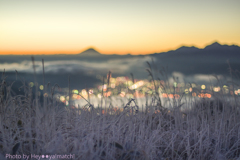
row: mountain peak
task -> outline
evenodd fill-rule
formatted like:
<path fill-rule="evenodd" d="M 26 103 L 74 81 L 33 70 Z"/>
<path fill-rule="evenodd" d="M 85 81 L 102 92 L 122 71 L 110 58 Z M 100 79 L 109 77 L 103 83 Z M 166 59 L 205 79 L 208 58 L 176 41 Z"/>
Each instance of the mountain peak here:
<path fill-rule="evenodd" d="M 216 41 L 217 42 L 215 42 L 210 45 L 218 46 L 222 45 Z"/>
<path fill-rule="evenodd" d="M 91 47 L 91 48 L 88 49 L 80 53 L 81 56 L 98 56 L 102 54 L 97 51 L 95 50 L 97 49 L 95 49 Z"/>
<path fill-rule="evenodd" d="M 187 46 L 183 46 L 179 48 L 174 51 L 183 52 L 194 52 L 198 50 L 199 49 L 194 46 L 189 47 Z"/>
<path fill-rule="evenodd" d="M 222 45 L 216 41 L 216 42 L 213 43 L 205 47 L 204 49 L 217 49 L 221 47 L 222 47 Z"/>

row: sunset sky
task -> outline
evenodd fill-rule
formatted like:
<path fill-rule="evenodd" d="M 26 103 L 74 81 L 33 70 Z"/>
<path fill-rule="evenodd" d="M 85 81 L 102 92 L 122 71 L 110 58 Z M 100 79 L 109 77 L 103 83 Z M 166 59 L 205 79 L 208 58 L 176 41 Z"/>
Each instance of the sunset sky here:
<path fill-rule="evenodd" d="M 66 53 L 77 54 L 90 47 L 94 47 L 100 52 L 106 54 L 116 53 L 117 54 L 143 54 L 167 51 L 171 49 L 175 49 L 183 45 L 188 46 L 195 46 L 201 48 L 216 41 L 222 44 L 233 44 L 240 45 L 240 0 L 168 0 L 122 0 L 118 1 L 110 0 L 90 0 L 86 1 L 74 0 L 38 0 L 40 1 L 32 0 L 0 0 L 0 54 L 43 54 Z"/>

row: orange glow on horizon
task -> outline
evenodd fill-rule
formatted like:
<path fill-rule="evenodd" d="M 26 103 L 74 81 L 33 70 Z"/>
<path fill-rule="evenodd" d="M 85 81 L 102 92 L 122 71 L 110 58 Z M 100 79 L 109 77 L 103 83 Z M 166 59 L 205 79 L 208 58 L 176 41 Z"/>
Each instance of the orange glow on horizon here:
<path fill-rule="evenodd" d="M 48 55 L 63 54 L 78 54 L 78 53 L 71 51 L 0 51 L 0 55 Z"/>
<path fill-rule="evenodd" d="M 1 51 L 0 49 L 0 55 L 47 55 L 64 54 L 69 54 L 73 55 L 75 54 L 79 54 L 84 51 L 90 48 L 94 48 L 97 51 L 102 54 L 110 55 L 111 54 L 125 55 L 129 54 L 136 55 L 143 55 L 147 54 L 158 53 L 168 51 L 173 49 L 168 49 L 156 51 L 137 51 L 133 52 L 115 51 L 100 50 L 94 47 L 89 47 L 79 51 L 47 51 Z"/>
<path fill-rule="evenodd" d="M 155 49 L 158 47 L 146 49 L 138 49 L 140 50 L 134 49 L 118 49 L 110 48 L 106 50 L 102 50 L 97 47 L 92 46 L 86 47 L 80 50 L 37 50 L 29 50 L 25 51 L 17 50 L 13 51 L 15 50 L 0 50 L 0 55 L 46 55 L 65 54 L 73 55 L 75 54 L 79 54 L 86 50 L 90 48 L 94 48 L 97 51 L 102 54 L 111 55 L 109 54 L 125 55 L 129 54 L 134 55 L 144 55 L 156 53 L 167 52 L 171 50 L 175 50 L 183 46 L 192 47 L 194 47 L 193 46 L 201 49 L 215 42 L 217 42 L 221 44 L 222 45 L 236 45 L 240 46 L 240 43 L 226 43 L 222 42 L 215 40 L 217 41 L 212 41 L 211 43 L 207 43 L 199 45 L 192 44 L 190 45 L 183 43 L 174 47 L 168 47 L 160 49 Z"/>

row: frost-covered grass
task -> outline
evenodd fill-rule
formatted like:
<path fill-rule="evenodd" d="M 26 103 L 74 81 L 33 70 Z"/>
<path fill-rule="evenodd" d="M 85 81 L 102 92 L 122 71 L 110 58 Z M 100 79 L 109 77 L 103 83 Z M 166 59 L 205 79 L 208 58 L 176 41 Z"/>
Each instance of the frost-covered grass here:
<path fill-rule="evenodd" d="M 118 111 L 109 113 L 105 108 L 94 108 L 90 105 L 78 109 L 69 107 L 63 106 L 50 97 L 44 99 L 44 103 L 40 103 L 37 97 L 33 100 L 33 91 L 27 86 L 22 86 L 25 91 L 25 95 L 17 95 L 13 96 L 11 93 L 11 86 L 7 86 L 3 77 L 0 88 L 0 152 L 4 157 L 6 154 L 17 155 L 29 155 L 33 154 L 38 155 L 75 155 L 74 159 L 92 160 L 93 159 L 109 159 L 130 160 L 137 159 L 148 160 L 185 159 L 214 159 L 218 160 L 223 159 L 238 159 L 240 156 L 240 127 L 239 102 L 238 97 L 233 97 L 234 101 L 231 104 L 223 94 L 213 99 L 192 100 L 191 105 L 192 110 L 181 111 L 181 107 L 176 104 L 173 99 L 171 109 L 164 108 L 161 101 L 158 97 L 160 93 L 155 92 L 153 96 L 158 102 L 153 106 L 146 106 L 144 111 L 140 112 L 138 106 L 131 99 L 122 112 Z"/>

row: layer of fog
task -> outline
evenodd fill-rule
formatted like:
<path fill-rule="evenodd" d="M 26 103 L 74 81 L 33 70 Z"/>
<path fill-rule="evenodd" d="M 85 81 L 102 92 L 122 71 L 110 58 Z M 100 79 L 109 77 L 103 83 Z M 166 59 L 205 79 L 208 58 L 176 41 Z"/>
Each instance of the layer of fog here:
<path fill-rule="evenodd" d="M 110 70 L 113 74 L 113 76 L 130 76 L 130 73 L 133 73 L 134 77 L 138 79 L 149 79 L 146 69 L 148 66 L 145 62 L 151 62 L 151 57 L 136 57 L 132 58 L 115 59 L 103 61 L 96 62 L 96 61 L 92 62 L 79 60 L 62 60 L 48 61 L 44 62 L 44 67 L 45 73 L 63 74 L 67 75 L 68 74 L 76 74 L 83 73 L 89 75 L 106 75 Z M 173 77 L 177 77 L 179 82 L 192 83 L 214 83 L 218 80 L 213 75 L 199 74 L 185 75 L 179 72 L 171 72 L 173 73 L 168 73 L 170 78 L 169 77 L 170 82 L 176 81 L 176 78 L 174 81 Z M 20 73 L 26 73 L 33 74 L 33 65 L 32 61 L 25 61 L 27 60 L 17 63 L 0 63 L 0 71 L 11 72 L 15 72 L 16 69 Z M 34 61 L 35 69 L 37 74 L 42 74 L 43 68 L 42 61 Z M 226 81 L 230 79 L 221 75 L 216 75 L 219 79 Z M 160 80 L 165 78 L 160 76 Z"/>
<path fill-rule="evenodd" d="M 92 71 L 102 71 L 107 73 L 109 71 L 113 72 L 117 74 L 120 73 L 122 74 L 127 72 L 131 70 L 134 71 L 134 69 L 143 69 L 144 71 L 145 67 L 144 64 L 146 64 L 146 61 L 151 61 L 150 57 L 146 57 L 144 58 L 135 58 L 123 59 L 115 60 L 117 59 L 112 60 L 96 62 L 90 62 L 78 60 L 63 61 L 63 60 L 50 61 L 44 62 L 44 69 L 46 73 L 50 72 L 51 73 L 57 73 L 68 72 L 73 73 L 77 71 L 83 71 L 87 72 Z M 19 72 L 32 73 L 33 73 L 33 65 L 32 61 L 23 61 L 19 63 L 4 63 L 0 64 L 0 71 L 2 71 L 5 69 L 6 72 L 12 72 L 16 70 Z M 36 73 L 42 73 L 43 70 L 42 61 L 34 61 Z"/>

